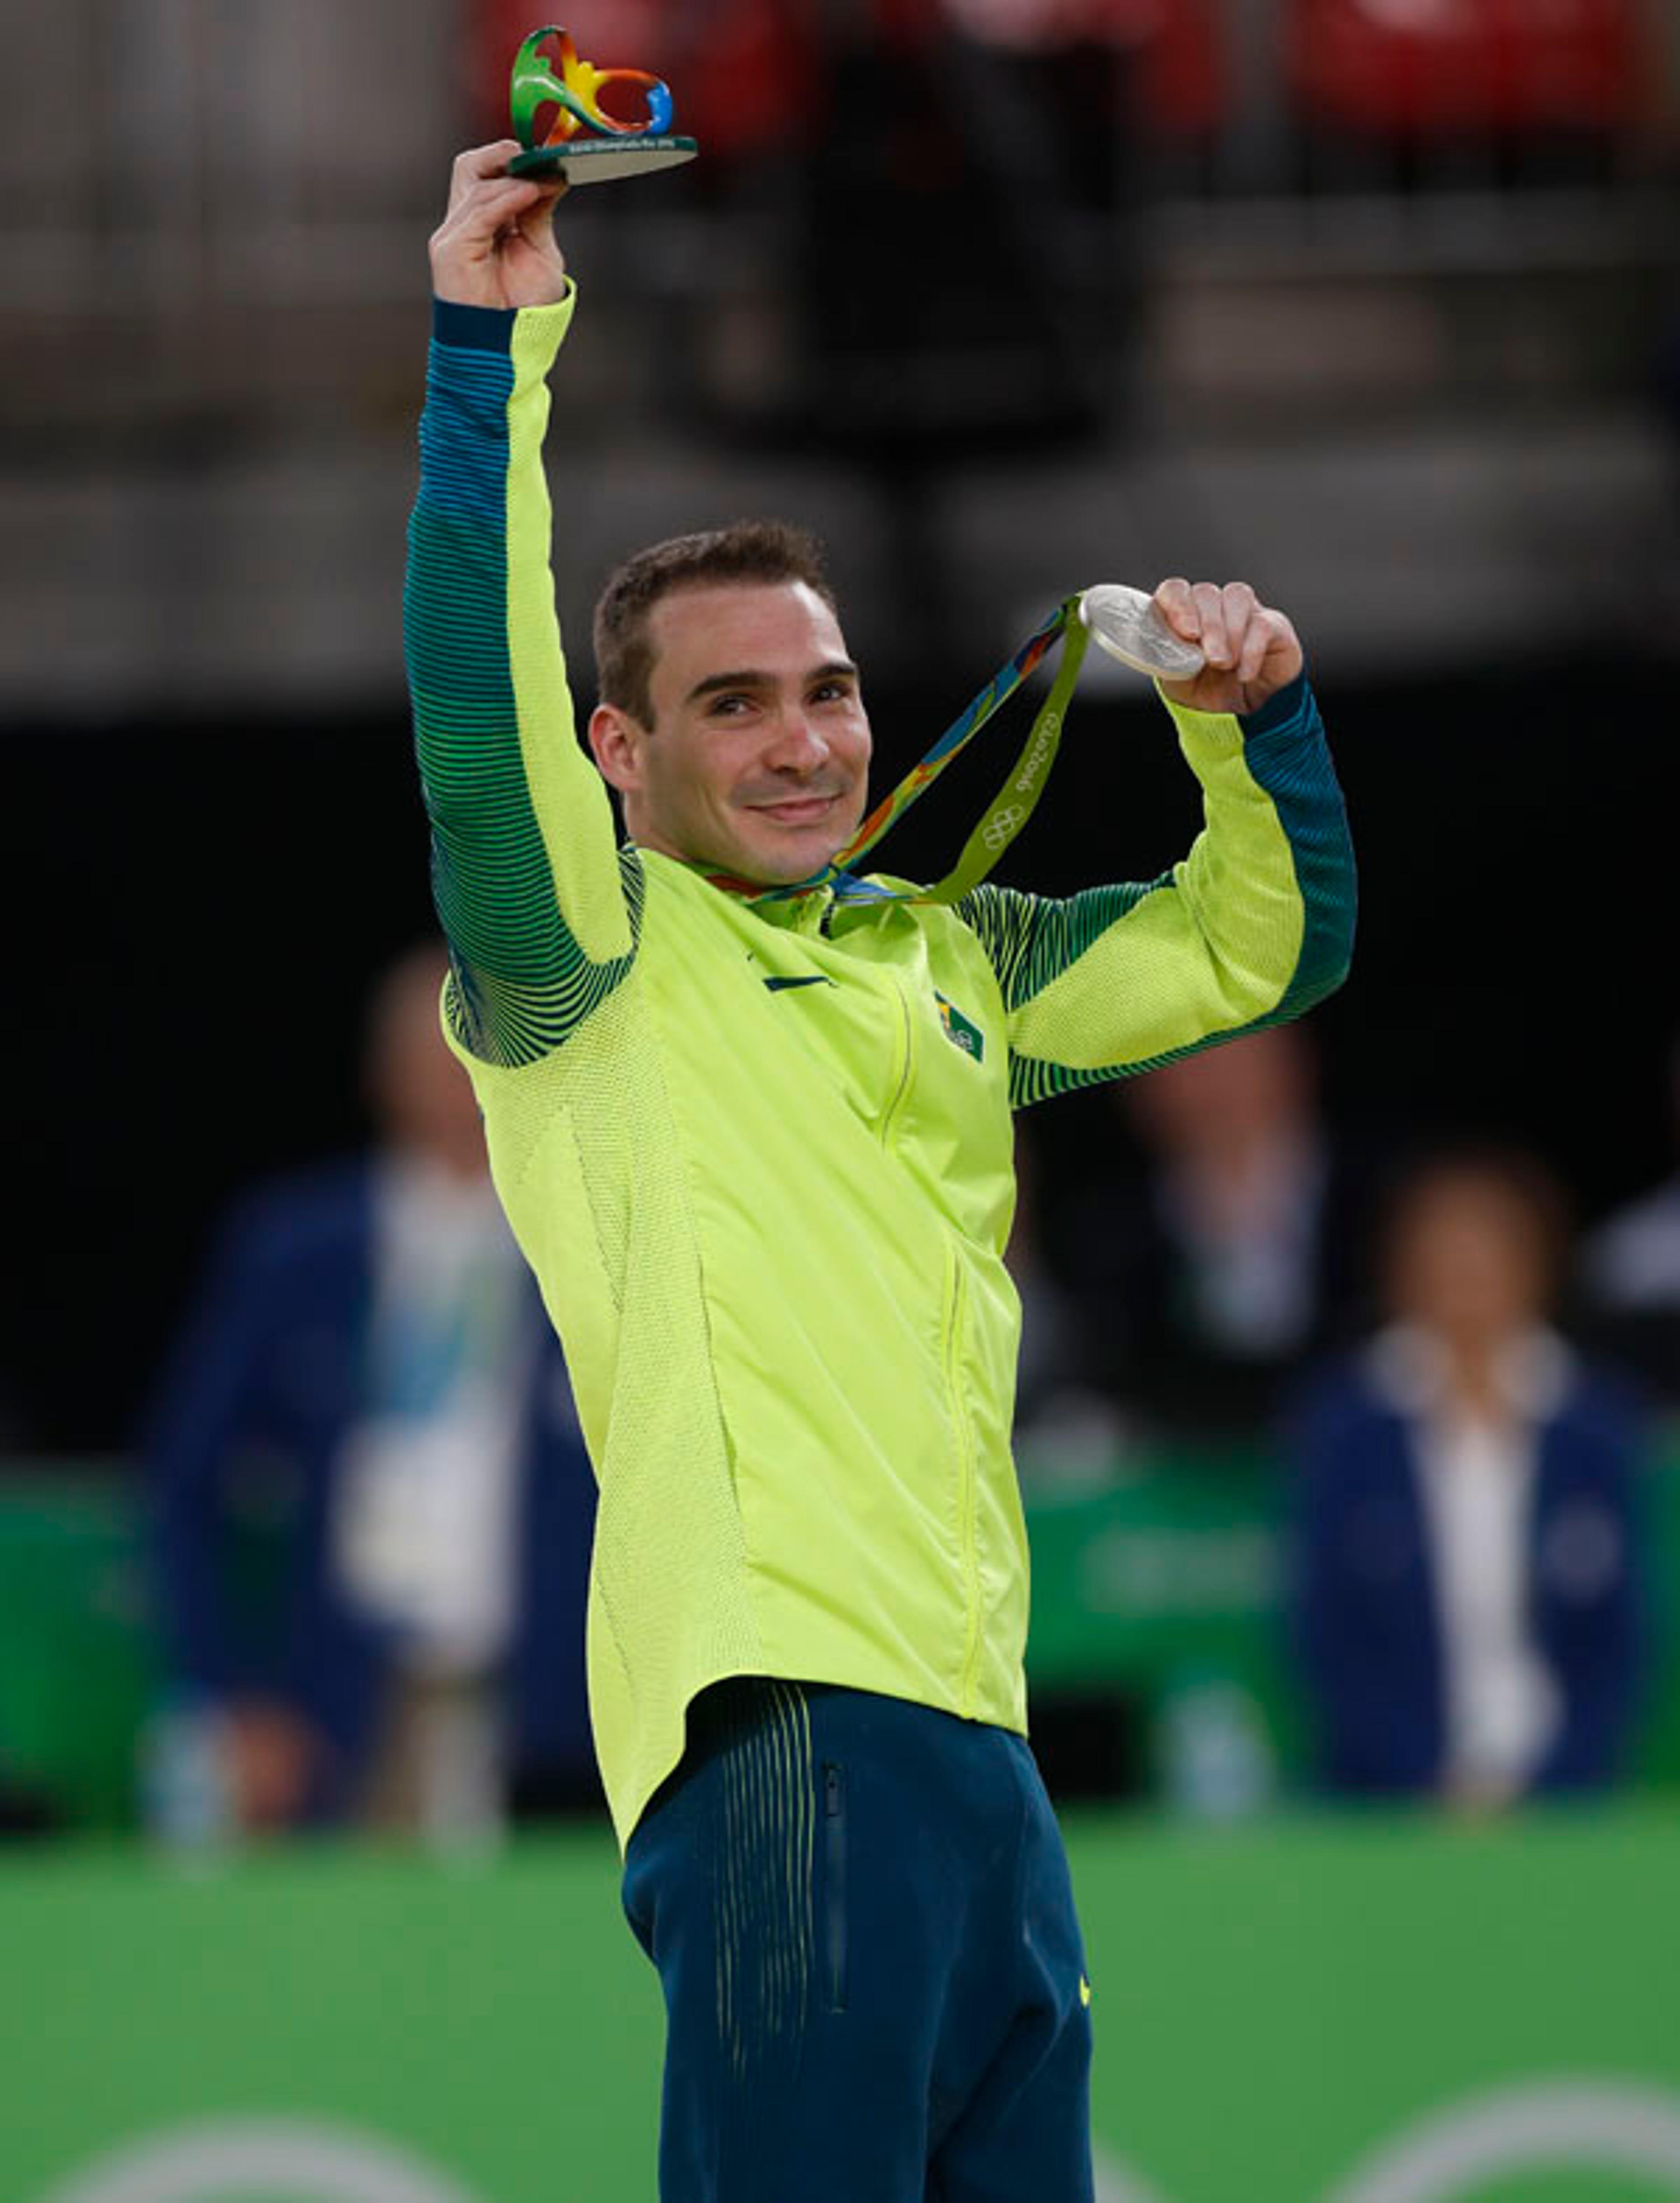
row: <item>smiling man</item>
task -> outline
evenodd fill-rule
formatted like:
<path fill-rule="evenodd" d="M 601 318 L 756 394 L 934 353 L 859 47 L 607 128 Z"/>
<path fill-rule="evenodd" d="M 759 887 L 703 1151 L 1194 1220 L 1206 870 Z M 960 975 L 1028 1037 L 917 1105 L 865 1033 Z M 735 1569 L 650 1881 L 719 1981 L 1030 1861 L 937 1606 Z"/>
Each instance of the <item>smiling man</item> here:
<path fill-rule="evenodd" d="M 595 646 L 601 700 L 589 725 L 591 745 L 603 776 L 622 794 L 626 828 L 637 846 L 684 860 L 702 859 L 752 883 L 793 883 L 820 871 L 849 839 L 862 814 L 872 743 L 855 665 L 849 659 L 815 543 L 778 523 L 750 523 L 711 535 L 677 539 L 636 557 L 610 582 L 596 613 Z"/>
<path fill-rule="evenodd" d="M 463 154 L 431 251 L 436 313 L 405 615 L 438 907 L 453 951 L 443 1021 L 481 1099 L 495 1182 L 563 1341 L 600 1489 L 588 1628 L 591 1706 L 603 1777 L 625 1855 L 625 1911 L 660 1975 L 669 2019 L 660 2157 L 664 2203 L 1090 2203 L 1090 1991 L 1060 1838 L 1025 1739 L 1026 1538 L 1009 1441 L 1020 1308 L 1003 1259 L 1014 1204 L 1011 1109 L 1298 1014 L 1340 981 L 1351 947 L 1353 878 L 1343 810 L 1292 625 L 1243 586 L 1164 582 L 1156 601 L 1207 665 L 1163 693 L 1204 797 L 1205 828 L 1185 861 L 1155 883 L 1095 887 L 1063 901 L 984 884 L 948 905 L 831 874 L 862 813 L 871 735 L 831 592 L 808 540 L 768 523 L 657 545 L 611 577 L 597 611 L 594 767 L 578 746 L 548 573 L 546 379 L 577 303 L 552 233 L 555 189 L 509 179 L 507 142 Z M 620 793 L 629 840 L 618 846 L 607 785 Z"/>

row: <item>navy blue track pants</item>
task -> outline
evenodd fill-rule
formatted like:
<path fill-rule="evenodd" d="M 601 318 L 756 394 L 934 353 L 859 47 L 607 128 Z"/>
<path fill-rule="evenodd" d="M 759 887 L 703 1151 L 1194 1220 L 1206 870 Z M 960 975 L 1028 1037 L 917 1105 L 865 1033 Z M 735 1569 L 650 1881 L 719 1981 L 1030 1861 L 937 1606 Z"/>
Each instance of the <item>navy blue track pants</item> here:
<path fill-rule="evenodd" d="M 669 2017 L 660 2156 L 661 2203 L 1091 2203 L 1089 1991 L 1063 1848 L 1032 1752 L 1018 1736 L 906 1702 L 855 1691 L 754 1678 L 713 1686 L 690 1707 L 686 1758 L 648 1808 L 627 1850 L 624 1910 L 660 1976 Z"/>

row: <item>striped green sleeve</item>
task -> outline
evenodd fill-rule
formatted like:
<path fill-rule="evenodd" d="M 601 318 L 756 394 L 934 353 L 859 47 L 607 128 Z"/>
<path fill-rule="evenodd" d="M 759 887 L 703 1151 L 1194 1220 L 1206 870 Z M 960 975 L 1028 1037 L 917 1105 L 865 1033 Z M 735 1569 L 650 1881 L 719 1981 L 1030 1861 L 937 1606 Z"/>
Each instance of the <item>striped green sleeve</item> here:
<path fill-rule="evenodd" d="M 1204 828 L 1185 860 L 1154 883 L 1096 888 L 1062 901 L 984 884 L 956 907 L 979 937 L 998 977 L 1009 1025 L 1012 1101 L 1018 1107 L 1054 1094 L 1151 1069 L 1196 1049 L 1298 1015 L 1339 986 L 1350 965 L 1357 882 L 1345 811 L 1315 700 L 1302 677 L 1248 718 L 1197 712 L 1170 704 L 1184 753 L 1204 787 Z"/>
<path fill-rule="evenodd" d="M 560 1044 L 626 975 L 634 950 L 642 874 L 632 853 L 620 857 L 609 797 L 598 772 L 579 746 L 554 606 L 549 556 L 552 517 L 541 453 L 548 416 L 547 372 L 571 317 L 575 292 L 556 305 L 509 313 L 438 303 L 420 434 L 422 479 L 410 526 L 404 635 L 418 764 L 431 830 L 434 896 L 452 956 L 445 1010 L 458 1042 L 480 1060 L 505 1066 L 533 1062 Z"/>

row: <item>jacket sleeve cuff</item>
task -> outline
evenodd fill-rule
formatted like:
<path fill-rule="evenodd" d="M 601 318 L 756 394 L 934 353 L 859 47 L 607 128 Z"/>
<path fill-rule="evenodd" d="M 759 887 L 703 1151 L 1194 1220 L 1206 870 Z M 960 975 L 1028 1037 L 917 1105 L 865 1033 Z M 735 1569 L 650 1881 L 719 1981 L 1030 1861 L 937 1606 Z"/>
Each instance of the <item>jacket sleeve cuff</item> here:
<path fill-rule="evenodd" d="M 1311 716 L 1311 698 L 1304 670 L 1271 697 L 1255 712 L 1245 715 L 1198 711 L 1168 696 L 1158 680 L 1156 684 L 1157 693 L 1182 734 L 1209 738 L 1245 739 L 1279 733 L 1308 723 Z"/>
<path fill-rule="evenodd" d="M 511 351 L 516 326 L 551 324 L 556 347 L 570 323 L 577 297 L 577 285 L 568 277 L 566 292 L 560 299 L 547 305 L 511 309 L 477 306 L 434 298 L 432 304 L 432 334 L 435 341 L 447 347 L 505 354 Z"/>
<path fill-rule="evenodd" d="M 1308 717 L 1310 698 L 1304 667 L 1299 674 L 1265 701 L 1257 712 L 1239 717 L 1246 737 L 1278 732 Z"/>

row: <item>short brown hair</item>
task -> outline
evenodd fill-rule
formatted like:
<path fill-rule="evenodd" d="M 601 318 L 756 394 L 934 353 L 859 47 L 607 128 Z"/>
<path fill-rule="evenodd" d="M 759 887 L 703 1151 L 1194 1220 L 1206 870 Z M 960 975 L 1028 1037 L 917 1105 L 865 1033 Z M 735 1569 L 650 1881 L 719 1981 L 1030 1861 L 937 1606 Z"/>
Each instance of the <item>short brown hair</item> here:
<path fill-rule="evenodd" d="M 665 596 L 683 589 L 725 585 L 806 584 L 837 612 L 837 603 L 825 572 L 824 552 L 819 539 L 804 529 L 778 520 L 754 520 L 664 540 L 633 555 L 610 576 L 595 609 L 593 641 L 600 698 L 648 726 L 653 723 L 650 682 L 654 657 L 648 625 L 654 607 Z"/>

